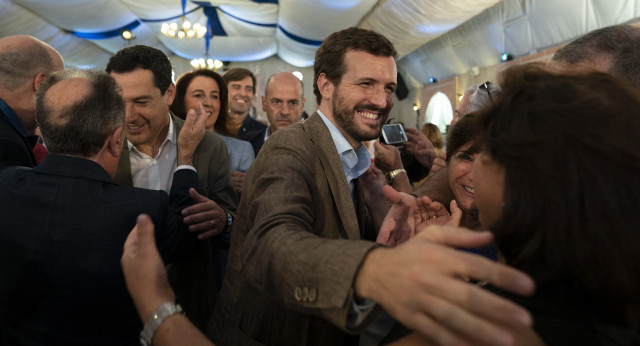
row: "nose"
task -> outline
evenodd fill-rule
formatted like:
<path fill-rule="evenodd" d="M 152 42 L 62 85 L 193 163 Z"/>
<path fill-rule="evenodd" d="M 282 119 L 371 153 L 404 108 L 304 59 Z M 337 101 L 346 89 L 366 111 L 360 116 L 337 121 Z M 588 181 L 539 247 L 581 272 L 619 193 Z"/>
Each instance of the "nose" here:
<path fill-rule="evenodd" d="M 125 107 L 125 122 L 129 122 L 129 121 L 133 120 L 133 116 L 135 113 L 135 107 L 134 103 L 127 103 Z"/>
<path fill-rule="evenodd" d="M 204 97 L 202 103 L 203 106 L 206 106 L 211 105 L 211 100 L 210 102 L 211 97 Z"/>
<path fill-rule="evenodd" d="M 392 95 L 388 93 L 387 92 L 384 87 L 379 87 L 381 88 L 376 88 L 373 90 L 369 100 L 371 104 L 378 108 L 382 109 L 387 107 L 387 106 L 391 101 L 391 99 Z"/>

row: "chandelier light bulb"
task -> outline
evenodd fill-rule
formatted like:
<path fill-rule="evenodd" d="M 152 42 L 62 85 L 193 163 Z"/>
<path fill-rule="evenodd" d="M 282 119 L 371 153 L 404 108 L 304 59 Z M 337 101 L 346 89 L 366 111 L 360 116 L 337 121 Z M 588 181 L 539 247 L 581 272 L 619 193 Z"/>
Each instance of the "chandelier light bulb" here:
<path fill-rule="evenodd" d="M 182 28 L 186 31 L 190 29 L 191 27 L 191 23 L 187 20 L 185 20 L 182 24 Z"/>
<path fill-rule="evenodd" d="M 169 25 L 171 30 L 176 31 L 178 30 L 178 24 L 174 22 L 173 22 Z"/>
<path fill-rule="evenodd" d="M 193 30 L 196 32 L 198 32 L 201 27 L 202 26 L 198 23 L 195 23 L 193 26 Z"/>
<path fill-rule="evenodd" d="M 199 62 L 198 59 L 194 59 L 191 61 L 191 65 L 195 68 L 197 68 L 199 66 Z"/>
<path fill-rule="evenodd" d="M 214 68 L 217 69 L 221 68 L 223 65 L 222 61 L 216 59 L 216 60 L 213 61 Z"/>

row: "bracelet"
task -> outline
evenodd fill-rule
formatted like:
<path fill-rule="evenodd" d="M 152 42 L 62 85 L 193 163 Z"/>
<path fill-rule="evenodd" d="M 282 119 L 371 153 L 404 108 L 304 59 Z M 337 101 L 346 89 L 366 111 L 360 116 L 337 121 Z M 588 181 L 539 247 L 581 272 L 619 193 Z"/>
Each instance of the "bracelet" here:
<path fill-rule="evenodd" d="M 392 183 L 397 176 L 402 173 L 407 173 L 405 169 L 404 168 L 400 168 L 387 173 L 387 179 L 389 184 L 393 184 Z"/>
<path fill-rule="evenodd" d="M 165 319 L 175 314 L 182 313 L 182 309 L 181 306 L 172 302 L 165 302 L 153 312 L 149 318 L 146 322 L 142 331 L 140 334 L 140 341 L 143 346 L 151 346 L 153 337 L 159 326 L 163 323 Z"/>

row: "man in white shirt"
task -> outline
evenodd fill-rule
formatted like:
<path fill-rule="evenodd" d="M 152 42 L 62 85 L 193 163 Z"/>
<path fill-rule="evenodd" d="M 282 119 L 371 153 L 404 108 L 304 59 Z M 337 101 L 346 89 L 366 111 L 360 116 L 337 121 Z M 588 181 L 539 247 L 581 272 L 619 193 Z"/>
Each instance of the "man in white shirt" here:
<path fill-rule="evenodd" d="M 110 59 L 106 69 L 115 79 L 121 88 L 126 107 L 125 132 L 127 138 L 114 180 L 121 185 L 169 191 L 173 172 L 176 168 L 176 139 L 183 125 L 183 121 L 171 114 L 169 108 L 175 96 L 175 86 L 172 81 L 172 69 L 168 58 L 162 51 L 147 46 L 137 45 L 122 49 Z M 194 162 L 205 197 L 192 193 L 192 198 L 201 201 L 209 197 L 208 207 L 186 208 L 183 214 L 192 231 L 204 231 L 200 239 L 216 235 L 213 240 L 223 245 L 229 241 L 233 217 L 237 206 L 237 200 L 230 178 L 229 159 L 224 142 L 219 136 L 208 131 L 194 154 Z M 198 327 L 203 329 L 215 303 L 216 293 L 211 252 L 215 250 L 209 241 L 203 241 L 190 258 L 176 263 L 169 271 L 173 287 L 187 314 Z"/>

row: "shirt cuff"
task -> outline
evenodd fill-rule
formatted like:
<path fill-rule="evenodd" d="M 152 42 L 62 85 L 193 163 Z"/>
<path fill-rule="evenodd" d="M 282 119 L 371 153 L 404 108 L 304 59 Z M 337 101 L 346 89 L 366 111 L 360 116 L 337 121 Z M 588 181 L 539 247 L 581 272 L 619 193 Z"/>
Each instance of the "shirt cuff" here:
<path fill-rule="evenodd" d="M 372 309 L 376 306 L 376 302 L 372 300 L 368 299 L 361 299 L 355 298 L 352 302 L 351 307 L 348 313 L 346 327 L 350 329 L 357 329 L 364 321 L 368 315 L 370 313 L 375 309 Z"/>
<path fill-rule="evenodd" d="M 179 170 L 184 169 L 189 169 L 197 173 L 197 171 L 194 166 L 188 165 L 181 165 L 175 168 L 174 173 Z"/>

